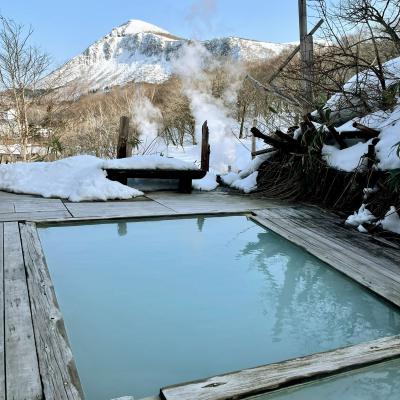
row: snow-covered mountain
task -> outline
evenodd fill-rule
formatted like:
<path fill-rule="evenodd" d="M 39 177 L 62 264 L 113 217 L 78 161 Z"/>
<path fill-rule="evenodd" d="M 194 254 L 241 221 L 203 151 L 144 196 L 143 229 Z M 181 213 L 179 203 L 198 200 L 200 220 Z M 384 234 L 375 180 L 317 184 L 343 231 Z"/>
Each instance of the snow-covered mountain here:
<path fill-rule="evenodd" d="M 108 34 L 90 46 L 81 54 L 73 58 L 56 71 L 49 75 L 46 81 L 57 81 L 57 86 L 63 86 L 69 83 L 76 82 L 87 90 L 94 90 L 124 84 L 131 81 L 139 82 L 158 83 L 164 81 L 171 73 L 171 61 L 177 54 L 180 47 L 189 40 L 178 37 L 159 27 L 139 20 L 130 20 L 124 24 L 114 29 Z M 291 45 L 256 41 L 234 37 L 226 37 L 202 42 L 209 51 L 217 56 L 227 56 L 237 60 L 249 60 L 264 59 L 278 54 Z M 59 80 L 53 78 L 61 75 L 61 85 Z"/>

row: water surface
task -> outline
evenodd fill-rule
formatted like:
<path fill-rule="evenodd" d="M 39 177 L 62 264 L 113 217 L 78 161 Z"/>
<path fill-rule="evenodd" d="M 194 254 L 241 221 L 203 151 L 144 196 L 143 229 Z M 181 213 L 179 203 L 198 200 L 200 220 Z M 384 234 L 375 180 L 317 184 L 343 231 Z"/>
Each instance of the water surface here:
<path fill-rule="evenodd" d="M 397 309 L 293 244 L 242 216 L 231 216 L 122 222 L 41 228 L 39 232 L 85 392 L 88 400 L 101 400 L 130 394 L 138 398 L 158 393 L 160 387 L 327 350 L 400 333 L 400 315 Z"/>

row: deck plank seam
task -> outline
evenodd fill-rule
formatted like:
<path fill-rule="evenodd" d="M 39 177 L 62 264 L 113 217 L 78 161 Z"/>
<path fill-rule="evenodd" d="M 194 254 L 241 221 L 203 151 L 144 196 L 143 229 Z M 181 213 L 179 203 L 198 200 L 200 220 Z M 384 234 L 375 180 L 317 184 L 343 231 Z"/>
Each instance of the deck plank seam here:
<path fill-rule="evenodd" d="M 63 198 L 61 201 L 65 209 L 71 217 L 72 218 L 74 217 L 72 213 L 69 209 L 67 205 L 64 200 Z"/>
<path fill-rule="evenodd" d="M 178 211 L 167 205 L 162 203 L 159 201 L 146 196 L 147 198 L 168 209 L 175 213 L 178 213 Z"/>

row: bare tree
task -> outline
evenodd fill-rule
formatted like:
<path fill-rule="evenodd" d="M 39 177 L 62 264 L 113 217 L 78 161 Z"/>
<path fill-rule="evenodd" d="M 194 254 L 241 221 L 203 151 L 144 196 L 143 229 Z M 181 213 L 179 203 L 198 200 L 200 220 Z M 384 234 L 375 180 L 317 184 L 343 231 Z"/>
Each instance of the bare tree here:
<path fill-rule="evenodd" d="M 30 44 L 31 37 L 33 32 L 32 28 L 26 28 L 10 19 L 0 16 L 0 90 L 4 101 L 14 110 L 16 122 L 16 128 L 14 133 L 21 146 L 21 155 L 24 161 L 27 159 L 27 150 L 29 139 L 32 134 L 28 118 L 28 111 L 35 98 L 40 92 L 37 87 L 38 83 L 43 76 L 49 64 L 49 56 Z"/>

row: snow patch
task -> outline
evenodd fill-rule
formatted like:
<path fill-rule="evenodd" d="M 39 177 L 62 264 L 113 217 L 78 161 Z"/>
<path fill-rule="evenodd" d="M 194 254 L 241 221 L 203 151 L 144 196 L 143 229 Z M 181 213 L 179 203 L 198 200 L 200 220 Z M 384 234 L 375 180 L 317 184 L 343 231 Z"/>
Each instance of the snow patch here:
<path fill-rule="evenodd" d="M 367 154 L 369 142 L 363 143 L 360 142 L 352 146 L 342 150 L 332 145 L 327 145 L 325 144 L 322 148 L 322 154 L 323 158 L 327 163 L 331 167 L 344 171 L 349 172 L 353 171 L 360 166 L 361 159 L 366 152 Z"/>
<path fill-rule="evenodd" d="M 231 185 L 231 187 L 235 188 L 244 192 L 245 193 L 249 193 L 253 191 L 257 188 L 257 181 L 258 171 L 256 171 L 249 175 L 245 178 L 234 181 Z"/>
<path fill-rule="evenodd" d="M 362 226 L 363 223 L 367 223 L 372 222 L 375 218 L 375 216 L 367 209 L 365 204 L 362 204 L 359 210 L 352 215 L 347 218 L 345 222 L 345 224 L 353 226 L 358 227 Z"/>
<path fill-rule="evenodd" d="M 381 132 L 379 136 L 380 140 L 375 147 L 377 157 L 379 161 L 377 167 L 381 170 L 388 170 L 400 168 L 400 159 L 398 153 L 398 148 L 400 140 L 400 125 L 398 122 L 393 125 L 391 125 L 383 130 Z"/>
<path fill-rule="evenodd" d="M 380 221 L 380 223 L 383 229 L 389 231 L 399 234 L 400 234 L 400 218 L 395 207 L 391 206 L 390 210 L 387 212 L 384 219 Z"/>
<path fill-rule="evenodd" d="M 214 173 L 208 172 L 207 173 L 202 179 L 192 180 L 192 185 L 193 189 L 203 191 L 211 191 L 217 188 L 219 184 L 217 183 L 216 176 Z"/>
<path fill-rule="evenodd" d="M 129 21 L 115 29 L 118 33 L 128 35 L 134 35 L 139 33 L 148 32 L 156 33 L 169 34 L 169 32 L 157 26 L 147 22 L 140 20 L 134 19 L 129 20 Z"/>
<path fill-rule="evenodd" d="M 275 152 L 270 152 L 272 153 L 268 153 L 261 155 L 257 156 L 252 160 L 248 163 L 248 164 L 239 174 L 240 178 L 245 178 L 254 172 L 258 170 L 262 163 L 270 158 Z"/>
<path fill-rule="evenodd" d="M 231 172 L 221 176 L 221 179 L 224 184 L 228 186 L 231 186 L 235 180 L 241 179 L 238 173 L 234 172 L 231 171 Z"/>

